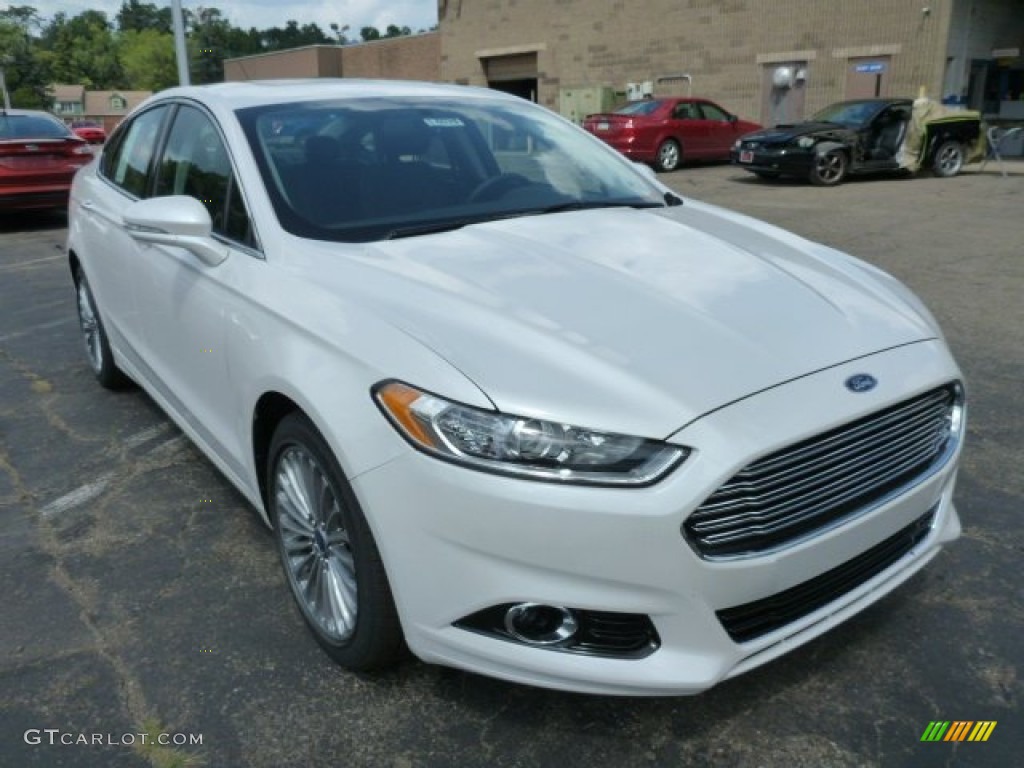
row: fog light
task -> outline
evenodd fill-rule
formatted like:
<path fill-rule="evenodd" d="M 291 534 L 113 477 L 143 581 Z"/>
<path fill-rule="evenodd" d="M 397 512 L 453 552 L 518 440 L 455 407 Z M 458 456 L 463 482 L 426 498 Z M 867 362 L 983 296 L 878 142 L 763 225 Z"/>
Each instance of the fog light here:
<path fill-rule="evenodd" d="M 574 612 L 567 608 L 551 606 L 535 603 L 521 603 L 509 607 L 505 614 L 504 625 L 507 632 L 521 642 L 536 645 L 555 645 L 568 641 L 577 631 L 579 624 Z"/>

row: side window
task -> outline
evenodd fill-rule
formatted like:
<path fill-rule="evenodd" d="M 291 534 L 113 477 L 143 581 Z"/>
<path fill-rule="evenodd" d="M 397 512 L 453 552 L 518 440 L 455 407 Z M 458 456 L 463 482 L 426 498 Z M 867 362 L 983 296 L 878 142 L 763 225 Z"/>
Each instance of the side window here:
<path fill-rule="evenodd" d="M 688 102 L 684 102 L 676 105 L 673 109 L 672 117 L 679 120 L 696 119 L 699 117 L 694 104 Z"/>
<path fill-rule="evenodd" d="M 121 135 L 121 140 L 115 143 L 110 154 L 104 154 L 101 171 L 104 176 L 127 192 L 141 198 L 146 196 L 149 179 L 149 170 L 162 123 L 167 113 L 167 107 L 160 107 L 148 111 L 138 116 L 129 124 Z"/>
<path fill-rule="evenodd" d="M 180 195 L 192 196 L 204 204 L 210 214 L 213 232 L 248 245 L 252 245 L 251 232 L 244 206 L 235 184 L 228 152 L 211 118 L 194 108 L 182 105 L 176 114 L 157 168 L 155 196 Z"/>
<path fill-rule="evenodd" d="M 700 107 L 703 113 L 705 119 L 709 120 L 724 121 L 722 122 L 728 121 L 729 115 L 715 105 L 707 103 L 702 103 Z"/>

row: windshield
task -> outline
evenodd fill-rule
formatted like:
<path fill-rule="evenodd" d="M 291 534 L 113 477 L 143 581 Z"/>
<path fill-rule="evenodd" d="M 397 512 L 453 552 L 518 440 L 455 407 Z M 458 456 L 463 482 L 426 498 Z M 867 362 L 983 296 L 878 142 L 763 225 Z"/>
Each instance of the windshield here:
<path fill-rule="evenodd" d="M 253 107 L 237 112 L 282 227 L 293 234 L 314 239 L 359 242 L 430 233 L 495 219 L 591 207 L 620 206 L 650 207 L 666 205 L 657 187 L 622 158 L 571 124 L 528 102 L 470 99 L 458 102 L 420 99 L 351 99 Z"/>
<path fill-rule="evenodd" d="M 851 128 L 857 128 L 864 125 L 887 104 L 876 101 L 863 101 L 861 102 L 841 102 L 830 106 L 820 111 L 811 118 L 811 122 L 827 122 L 836 123 Z"/>
<path fill-rule="evenodd" d="M 0 114 L 0 140 L 35 139 L 62 139 L 71 136 L 69 129 L 57 120 L 44 115 L 22 115 Z"/>

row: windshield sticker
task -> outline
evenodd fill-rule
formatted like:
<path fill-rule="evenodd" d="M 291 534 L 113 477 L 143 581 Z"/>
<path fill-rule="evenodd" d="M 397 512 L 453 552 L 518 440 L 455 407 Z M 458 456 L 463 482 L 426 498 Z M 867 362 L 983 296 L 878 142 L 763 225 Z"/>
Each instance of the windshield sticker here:
<path fill-rule="evenodd" d="M 464 123 L 459 118 L 452 117 L 448 118 L 424 118 L 424 122 L 427 126 L 434 127 L 464 127 Z"/>

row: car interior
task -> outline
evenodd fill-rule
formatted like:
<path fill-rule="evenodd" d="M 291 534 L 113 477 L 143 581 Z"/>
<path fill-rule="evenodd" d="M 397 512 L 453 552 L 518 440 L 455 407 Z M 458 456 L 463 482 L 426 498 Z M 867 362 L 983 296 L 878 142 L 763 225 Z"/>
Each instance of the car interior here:
<path fill-rule="evenodd" d="M 889 107 L 876 119 L 869 144 L 868 159 L 881 161 L 894 160 L 906 135 L 907 126 L 909 121 L 909 110 L 904 107 Z"/>

